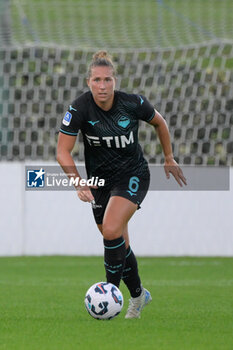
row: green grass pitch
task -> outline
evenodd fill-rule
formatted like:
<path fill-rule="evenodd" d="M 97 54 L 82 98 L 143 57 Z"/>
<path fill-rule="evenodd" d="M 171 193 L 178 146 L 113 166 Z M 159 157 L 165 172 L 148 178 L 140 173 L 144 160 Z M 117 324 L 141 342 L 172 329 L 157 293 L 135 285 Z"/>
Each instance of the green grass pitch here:
<path fill-rule="evenodd" d="M 218 38 L 232 39 L 232 0 L 148 0 L 144 1 L 138 0 L 129 1 L 121 0 L 71 0 L 67 1 L 61 0 L 21 0 L 11 2 L 11 14 L 14 39 L 21 44 L 35 41 L 53 43 L 82 48 L 94 48 L 106 46 L 113 48 L 148 48 L 187 45 Z"/>
<path fill-rule="evenodd" d="M 18 257 L 18 258 L 0 258 L 0 350 L 65 350 L 116 349 L 199 350 L 233 350 L 232 327 L 233 323 L 232 310 L 233 283 L 232 278 L 233 259 L 229 258 L 139 258 L 139 266 L 144 286 L 150 290 L 153 297 L 152 303 L 143 310 L 141 319 L 131 320 L 125 320 L 124 316 L 127 309 L 129 294 L 122 282 L 120 289 L 123 293 L 125 301 L 123 311 L 116 319 L 109 321 L 98 321 L 91 318 L 84 307 L 84 296 L 89 286 L 104 279 L 103 257 Z"/>

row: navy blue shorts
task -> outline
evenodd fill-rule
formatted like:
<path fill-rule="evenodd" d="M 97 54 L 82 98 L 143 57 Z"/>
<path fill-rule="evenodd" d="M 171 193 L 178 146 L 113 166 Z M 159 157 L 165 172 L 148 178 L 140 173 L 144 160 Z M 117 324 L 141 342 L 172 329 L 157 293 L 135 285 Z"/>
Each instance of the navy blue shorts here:
<path fill-rule="evenodd" d="M 92 204 L 92 208 L 95 220 L 97 224 L 102 224 L 103 219 L 106 208 L 110 197 L 115 196 L 119 196 L 125 198 L 138 205 L 138 210 L 140 207 L 140 205 L 144 199 L 149 188 L 150 178 L 149 173 L 145 176 L 139 176 L 125 175 L 123 179 L 118 182 L 110 188 L 106 188 L 100 187 L 97 189 L 91 189 L 93 195 L 95 200 L 95 204 Z"/>

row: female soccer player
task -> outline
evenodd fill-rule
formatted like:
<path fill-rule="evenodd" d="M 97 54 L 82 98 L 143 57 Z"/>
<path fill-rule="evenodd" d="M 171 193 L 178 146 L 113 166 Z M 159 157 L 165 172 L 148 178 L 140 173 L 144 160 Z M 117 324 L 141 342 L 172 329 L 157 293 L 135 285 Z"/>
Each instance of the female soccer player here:
<path fill-rule="evenodd" d="M 144 96 L 124 93 L 115 90 L 116 76 L 116 71 L 110 56 L 104 51 L 99 51 L 94 55 L 89 67 L 87 81 L 90 91 L 83 94 L 72 103 L 66 113 L 61 126 L 57 148 L 57 159 L 66 174 L 70 177 L 81 178 L 71 155 L 79 129 L 83 134 L 85 152 L 85 164 L 88 178 L 97 177 L 106 181 L 104 187 L 98 187 L 76 186 L 78 196 L 82 201 L 91 203 L 95 220 L 104 240 L 104 262 L 107 280 L 119 287 L 121 278 L 128 287 L 131 297 L 125 318 L 139 318 L 142 308 L 152 300 L 150 293 L 142 287 L 135 256 L 129 244 L 128 222 L 142 202 L 148 189 L 150 176 L 147 162 L 143 156 L 142 150 L 138 142 L 138 125 L 140 120 L 150 123 L 156 128 L 163 150 L 165 158 L 165 173 L 169 179 L 169 172 L 174 176 L 179 185 L 186 184 L 182 171 L 174 160 L 172 150 L 168 128 L 164 119 L 147 100 Z"/>

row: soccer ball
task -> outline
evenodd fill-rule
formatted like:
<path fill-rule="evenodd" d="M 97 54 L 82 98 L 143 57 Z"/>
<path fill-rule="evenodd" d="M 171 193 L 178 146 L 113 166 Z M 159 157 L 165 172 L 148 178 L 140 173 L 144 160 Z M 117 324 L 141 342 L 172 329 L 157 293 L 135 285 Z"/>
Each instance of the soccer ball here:
<path fill-rule="evenodd" d="M 104 282 L 99 282 L 91 286 L 86 293 L 85 300 L 84 300 L 86 308 L 89 314 L 96 319 L 107 319 L 109 320 L 117 316 L 121 312 L 123 305 L 123 296 L 120 290 L 114 285 L 110 283 Z"/>

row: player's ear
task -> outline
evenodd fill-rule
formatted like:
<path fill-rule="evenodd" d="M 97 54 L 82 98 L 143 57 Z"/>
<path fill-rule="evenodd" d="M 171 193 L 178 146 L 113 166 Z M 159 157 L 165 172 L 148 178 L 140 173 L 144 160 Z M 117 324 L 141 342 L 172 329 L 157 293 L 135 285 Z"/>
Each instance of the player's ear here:
<path fill-rule="evenodd" d="M 118 81 L 117 77 L 114 76 L 114 88 L 115 90 L 117 83 L 117 79 Z"/>
<path fill-rule="evenodd" d="M 90 87 L 90 79 L 88 78 L 87 77 L 86 82 L 88 87 Z"/>

